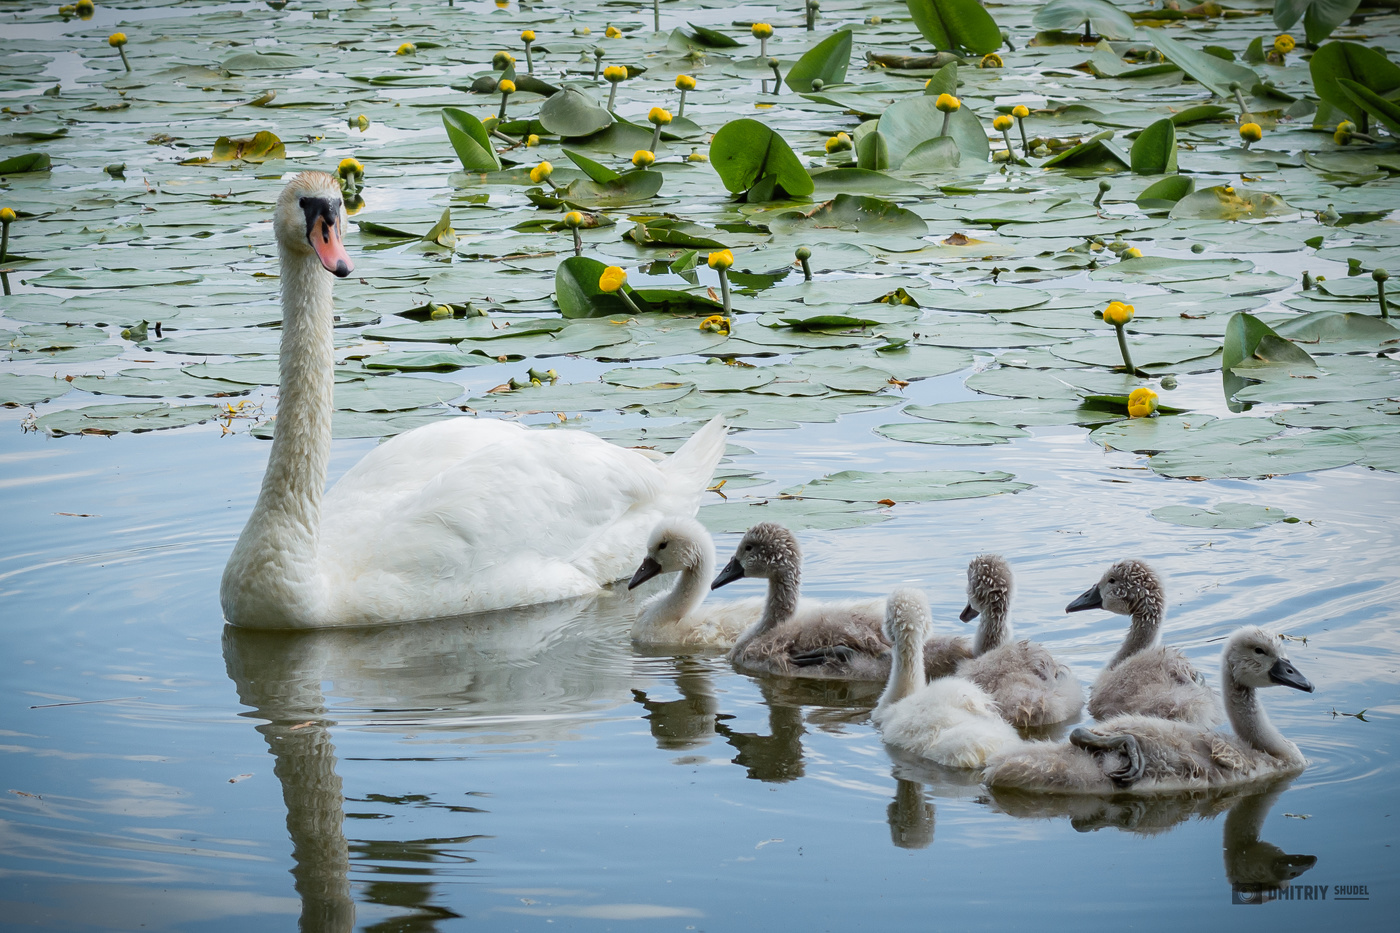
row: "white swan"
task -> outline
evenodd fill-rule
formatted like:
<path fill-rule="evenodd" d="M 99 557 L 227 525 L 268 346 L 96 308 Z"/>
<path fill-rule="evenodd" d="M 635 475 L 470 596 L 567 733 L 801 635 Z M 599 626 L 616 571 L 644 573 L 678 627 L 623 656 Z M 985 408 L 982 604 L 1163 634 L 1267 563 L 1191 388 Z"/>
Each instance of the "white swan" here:
<path fill-rule="evenodd" d="M 1225 787 L 1268 779 L 1301 771 L 1308 763 L 1299 750 L 1272 725 L 1257 698 L 1256 689 L 1280 685 L 1312 693 L 1314 686 L 1288 661 L 1278 639 L 1259 627 L 1237 629 L 1226 644 L 1221 661 L 1222 690 L 1234 735 L 1227 735 L 1193 724 L 1134 714 L 1121 715 L 1092 727 L 1075 729 L 1068 744 L 1041 742 L 1015 749 L 989 763 L 985 780 L 990 787 L 1045 793 L 1090 794 L 1175 792 Z"/>
<path fill-rule="evenodd" d="M 730 648 L 742 632 L 758 620 L 763 608 L 763 599 L 753 598 L 718 604 L 703 604 L 714 575 L 715 551 L 712 538 L 702 524 L 692 518 L 672 517 L 662 520 L 653 531 L 647 545 L 647 553 L 628 586 L 629 590 L 660 574 L 679 573 L 678 580 L 672 589 L 652 597 L 641 607 L 631 632 L 633 643 L 650 646 L 685 646 Z"/>
<path fill-rule="evenodd" d="M 738 667 L 750 671 L 820 679 L 884 681 L 890 668 L 889 648 L 880 630 L 885 602 L 884 598 L 830 601 L 800 601 L 801 551 L 795 536 L 781 525 L 765 521 L 747 530 L 733 556 L 712 583 L 712 590 L 743 577 L 767 579 L 768 589 L 760 619 L 739 637 L 728 657 Z"/>
<path fill-rule="evenodd" d="M 1211 726 L 1219 725 L 1225 719 L 1212 688 L 1177 648 L 1158 645 L 1161 622 L 1165 614 L 1166 599 L 1161 579 L 1153 569 L 1142 561 L 1130 559 L 1116 562 L 1104 574 L 1100 581 L 1068 605 L 1066 613 L 1096 608 L 1131 616 L 1129 631 L 1123 643 L 1091 688 L 1088 712 L 1099 721 L 1121 714 L 1133 713 Z"/>
<path fill-rule="evenodd" d="M 664 515 L 693 515 L 725 446 L 725 425 L 717 418 L 694 435 L 675 455 L 659 463 L 580 431 L 531 431 L 519 425 L 484 418 L 452 418 L 406 433 L 372 450 L 324 496 L 333 404 L 332 275 L 344 277 L 353 267 L 340 241 L 346 222 L 337 181 L 329 175 L 307 171 L 290 180 L 278 200 L 274 221 L 281 262 L 283 324 L 277 428 L 259 498 L 225 568 L 220 593 L 225 619 L 238 626 L 293 629 L 408 621 L 547 602 L 594 592 L 603 584 L 625 577 L 640 558 L 648 531 Z"/>
<path fill-rule="evenodd" d="M 981 614 L 982 618 L 974 645 L 975 657 L 960 664 L 956 673 L 983 688 L 995 700 L 1003 718 L 1013 725 L 1024 728 L 1039 727 L 1062 722 L 1078 716 L 1083 706 L 1083 692 L 1079 681 L 1067 666 L 1058 662 L 1042 644 L 1024 640 L 1014 641 L 1009 615 L 1014 580 L 1009 565 L 998 555 L 989 554 L 976 557 L 969 563 L 967 574 L 967 605 L 960 617 L 965 623 Z"/>
<path fill-rule="evenodd" d="M 1002 718 L 995 700 L 982 688 L 963 677 L 947 677 L 924 682 L 922 647 L 932 621 L 925 596 L 917 589 L 901 589 L 889 595 L 883 629 L 892 647 L 893 660 L 887 685 L 871 717 L 887 744 L 941 766 L 960 768 L 982 768 L 990 757 L 1024 745 L 1016 730 Z"/>

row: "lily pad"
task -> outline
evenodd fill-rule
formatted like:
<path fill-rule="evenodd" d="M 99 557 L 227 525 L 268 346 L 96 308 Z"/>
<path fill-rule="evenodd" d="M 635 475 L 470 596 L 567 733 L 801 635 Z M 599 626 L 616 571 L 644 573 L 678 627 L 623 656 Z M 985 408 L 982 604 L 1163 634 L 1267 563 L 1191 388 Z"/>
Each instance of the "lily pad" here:
<path fill-rule="evenodd" d="M 213 405 L 196 405 L 174 406 L 163 403 L 140 402 L 90 406 L 53 412 L 38 418 L 37 427 L 53 435 L 110 435 L 120 433 L 138 433 L 182 427 L 208 421 L 218 417 L 222 409 Z"/>
<path fill-rule="evenodd" d="M 848 470 L 825 476 L 783 491 L 783 495 L 854 502 L 925 502 L 975 498 L 1022 491 L 1032 487 L 1028 484 L 1015 482 L 1013 474 L 997 471 L 984 472 L 948 470 L 922 471 L 892 471 L 876 472 Z"/>
<path fill-rule="evenodd" d="M 1158 520 L 1166 523 L 1189 527 L 1228 530 L 1250 530 L 1283 521 L 1288 515 L 1283 509 L 1244 503 L 1218 502 L 1211 508 L 1184 506 L 1165 506 L 1152 510 L 1150 514 Z"/>

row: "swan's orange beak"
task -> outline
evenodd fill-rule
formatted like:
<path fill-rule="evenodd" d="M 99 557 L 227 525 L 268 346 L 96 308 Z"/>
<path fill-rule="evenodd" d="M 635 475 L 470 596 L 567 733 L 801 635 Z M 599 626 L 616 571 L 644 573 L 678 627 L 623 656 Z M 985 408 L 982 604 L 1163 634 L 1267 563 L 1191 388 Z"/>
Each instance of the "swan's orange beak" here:
<path fill-rule="evenodd" d="M 338 221 L 328 222 L 327 217 L 323 214 L 315 217 L 308 231 L 308 238 L 325 269 L 338 277 L 346 277 L 353 271 L 354 265 L 344 247 L 340 234 Z"/>

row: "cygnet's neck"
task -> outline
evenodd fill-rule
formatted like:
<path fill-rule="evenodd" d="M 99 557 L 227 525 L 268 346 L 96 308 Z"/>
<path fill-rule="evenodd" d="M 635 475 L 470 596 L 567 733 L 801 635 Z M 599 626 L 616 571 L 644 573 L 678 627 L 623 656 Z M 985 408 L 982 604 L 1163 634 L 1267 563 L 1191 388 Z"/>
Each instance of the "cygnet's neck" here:
<path fill-rule="evenodd" d="M 1222 666 L 1222 692 L 1225 702 L 1227 714 L 1236 735 L 1254 748 L 1289 764 L 1303 764 L 1305 760 L 1296 745 L 1283 736 L 1271 722 L 1259 701 L 1255 688 L 1236 682 L 1227 663 Z"/>
<path fill-rule="evenodd" d="M 923 644 L 926 634 L 922 626 L 901 624 L 895 627 L 891 647 L 892 651 L 891 668 L 889 679 L 877 705 L 877 709 L 883 709 L 911 695 L 926 683 L 923 662 Z"/>
<path fill-rule="evenodd" d="M 295 627 L 310 624 L 325 606 L 324 582 L 317 564 L 321 504 L 330 450 L 334 384 L 332 279 L 313 253 L 300 254 L 281 247 L 282 332 L 279 367 L 280 381 L 274 437 L 259 497 L 226 569 L 221 594 L 227 618 Z"/>
<path fill-rule="evenodd" d="M 1163 613 L 1153 600 L 1145 600 L 1132 614 L 1128 633 L 1119 650 L 1109 663 L 1110 669 L 1136 654 L 1154 646 L 1158 640 Z"/>
<path fill-rule="evenodd" d="M 768 579 L 768 589 L 762 614 L 758 622 L 742 634 L 732 651 L 736 656 L 750 643 L 792 618 L 796 611 L 800 596 L 800 568 L 795 567 L 787 570 L 775 571 Z"/>
<path fill-rule="evenodd" d="M 638 620 L 640 628 L 677 623 L 694 613 L 705 599 L 714 575 L 714 555 L 712 549 L 701 547 L 696 563 L 682 567 L 677 581 L 672 589 L 658 597 L 645 611 L 644 615 Z"/>
<path fill-rule="evenodd" d="M 980 619 L 974 640 L 973 655 L 979 656 L 1000 646 L 1011 639 L 1013 632 L 1009 617 L 1009 609 L 1006 601 L 998 600 L 993 602 L 980 613 Z"/>

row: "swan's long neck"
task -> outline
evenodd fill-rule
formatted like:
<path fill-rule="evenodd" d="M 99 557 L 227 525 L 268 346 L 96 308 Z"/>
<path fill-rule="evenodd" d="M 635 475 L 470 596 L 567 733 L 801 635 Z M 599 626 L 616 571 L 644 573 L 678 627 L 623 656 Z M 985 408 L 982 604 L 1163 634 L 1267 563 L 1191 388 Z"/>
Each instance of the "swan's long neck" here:
<path fill-rule="evenodd" d="M 244 624 L 295 627 L 310 623 L 324 605 L 325 595 L 317 561 L 321 503 L 330 449 L 333 402 L 333 324 L 332 279 L 314 254 L 299 255 L 281 249 L 281 296 L 283 309 L 279 399 L 274 438 L 259 497 L 226 570 L 222 590 L 226 618 Z"/>
<path fill-rule="evenodd" d="M 923 661 L 923 644 L 925 633 L 920 626 L 902 626 L 897 626 L 891 646 L 892 650 L 891 670 L 889 678 L 876 708 L 883 709 L 911 695 L 926 682 Z"/>
<path fill-rule="evenodd" d="M 800 596 L 800 568 L 792 569 L 769 577 L 767 595 L 760 620 L 741 635 L 733 650 L 733 654 L 737 655 L 751 642 L 790 619 L 796 612 Z"/>
<path fill-rule="evenodd" d="M 1009 607 L 1005 602 L 998 600 L 992 602 L 983 610 L 974 641 L 973 655 L 979 656 L 998 647 L 1011 639 L 1013 634 L 1012 626 L 1009 620 Z"/>
<path fill-rule="evenodd" d="M 647 621 L 654 624 L 678 622 L 696 611 L 704 600 L 710 588 L 710 582 L 714 576 L 714 554 L 708 549 L 700 547 L 699 561 L 693 566 L 686 566 L 680 572 L 678 581 L 673 588 L 658 599 L 653 608 L 649 609 Z"/>
<path fill-rule="evenodd" d="M 1162 612 L 1149 600 L 1145 605 L 1132 614 L 1128 633 L 1118 652 L 1109 663 L 1108 668 L 1113 668 L 1123 661 L 1142 651 L 1152 647 L 1157 643 L 1162 619 Z"/>
<path fill-rule="evenodd" d="M 1282 735 L 1269 719 L 1258 699 L 1255 688 L 1236 682 L 1228 664 L 1222 667 L 1222 689 L 1228 717 L 1237 736 L 1254 748 L 1280 760 L 1293 764 L 1300 764 L 1305 761 L 1297 746 Z"/>

